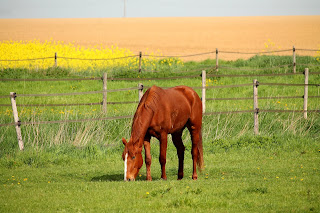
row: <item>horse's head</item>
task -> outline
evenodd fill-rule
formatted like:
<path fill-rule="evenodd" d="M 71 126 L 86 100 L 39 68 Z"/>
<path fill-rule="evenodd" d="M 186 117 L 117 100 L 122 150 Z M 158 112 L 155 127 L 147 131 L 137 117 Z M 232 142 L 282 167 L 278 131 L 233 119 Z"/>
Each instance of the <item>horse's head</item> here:
<path fill-rule="evenodd" d="M 127 181 L 134 181 L 136 178 L 139 172 L 139 171 L 143 164 L 143 160 L 141 152 L 142 152 L 142 147 L 138 147 L 133 144 L 132 141 L 127 142 L 123 137 L 122 140 L 122 141 L 125 146 L 122 156 L 122 157 L 124 161 L 124 180 Z"/>

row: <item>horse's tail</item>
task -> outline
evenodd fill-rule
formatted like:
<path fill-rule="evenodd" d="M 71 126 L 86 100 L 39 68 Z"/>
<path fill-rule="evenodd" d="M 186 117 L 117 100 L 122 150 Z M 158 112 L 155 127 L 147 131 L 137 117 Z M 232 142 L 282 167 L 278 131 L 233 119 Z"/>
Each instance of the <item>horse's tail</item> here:
<path fill-rule="evenodd" d="M 197 143 L 198 155 L 197 163 L 200 170 L 200 171 L 204 169 L 204 165 L 203 152 L 202 136 L 201 130 L 200 133 L 200 139 L 198 145 Z"/>

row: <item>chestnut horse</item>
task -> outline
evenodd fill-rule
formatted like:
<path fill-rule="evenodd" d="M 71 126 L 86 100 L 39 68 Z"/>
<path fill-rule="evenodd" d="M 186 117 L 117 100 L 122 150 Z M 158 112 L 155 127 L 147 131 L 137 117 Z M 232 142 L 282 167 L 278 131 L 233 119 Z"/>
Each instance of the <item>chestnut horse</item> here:
<path fill-rule="evenodd" d="M 197 180 L 197 174 L 196 169 L 197 163 L 201 170 L 203 167 L 203 153 L 201 127 L 202 125 L 202 103 L 197 93 L 189 87 L 185 86 L 179 86 L 167 89 L 163 89 L 153 85 L 143 96 L 138 106 L 135 114 L 133 120 L 131 132 L 131 136 L 128 143 L 123 137 L 122 140 L 125 147 L 122 156 L 125 168 L 124 179 L 130 181 L 135 180 L 139 171 L 143 164 L 142 151 L 142 147 L 144 144 L 146 169 L 147 173 L 146 180 L 152 181 L 150 168 L 151 164 L 150 143 L 151 136 L 156 137 L 160 142 L 160 155 L 159 159 L 162 173 L 161 178 L 167 180 L 165 168 L 167 147 L 167 135 L 171 133 L 173 142 L 177 150 L 179 161 L 178 180 L 182 179 L 184 174 L 183 169 L 185 147 L 181 138 L 183 130 L 187 127 L 190 133 L 192 141 L 192 148 L 191 152 L 193 161 L 193 170 L 192 179 Z"/>

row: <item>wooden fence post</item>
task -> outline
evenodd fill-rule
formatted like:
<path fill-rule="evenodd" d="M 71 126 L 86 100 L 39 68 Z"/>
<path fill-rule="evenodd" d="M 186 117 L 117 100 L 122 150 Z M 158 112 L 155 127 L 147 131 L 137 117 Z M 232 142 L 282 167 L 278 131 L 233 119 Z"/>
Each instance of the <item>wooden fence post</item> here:
<path fill-rule="evenodd" d="M 293 73 L 296 73 L 296 55 L 295 46 L 293 46 Z"/>
<path fill-rule="evenodd" d="M 107 73 L 104 73 L 103 76 L 103 100 L 102 104 L 103 106 L 102 105 L 103 109 L 103 113 L 107 113 Z"/>
<path fill-rule="evenodd" d="M 218 71 L 218 64 L 219 66 L 218 59 L 218 54 L 219 52 L 217 47 L 216 50 L 216 71 Z"/>
<path fill-rule="evenodd" d="M 142 57 L 142 53 L 140 50 L 139 55 L 139 74 L 141 71 Z"/>
<path fill-rule="evenodd" d="M 55 67 L 57 67 L 57 52 L 55 52 Z"/>
<path fill-rule="evenodd" d="M 303 107 L 304 113 L 304 118 L 307 119 L 307 112 L 308 96 L 308 81 L 309 69 L 307 68 L 305 68 L 304 75 L 305 75 L 305 79 L 304 84 L 305 84 L 304 89 L 304 103 Z"/>
<path fill-rule="evenodd" d="M 202 95 L 201 99 L 202 101 L 202 105 L 203 113 L 205 113 L 206 105 L 206 72 L 204 69 L 202 72 Z"/>
<path fill-rule="evenodd" d="M 256 79 L 254 80 L 253 81 L 253 94 L 254 110 L 254 134 L 257 135 L 259 134 L 259 126 L 258 115 L 259 111 L 258 104 L 258 89 L 259 83 Z"/>
<path fill-rule="evenodd" d="M 140 102 L 143 95 L 143 84 L 141 83 L 139 83 L 138 87 L 139 93 L 138 91 L 139 101 Z"/>
<path fill-rule="evenodd" d="M 16 103 L 15 97 L 16 99 L 16 93 L 14 92 L 10 92 L 10 96 L 12 107 L 13 114 L 15 125 L 17 136 L 19 148 L 21 151 L 24 150 L 24 143 L 22 139 L 20 124 L 20 120 L 19 120 L 17 108 Z"/>

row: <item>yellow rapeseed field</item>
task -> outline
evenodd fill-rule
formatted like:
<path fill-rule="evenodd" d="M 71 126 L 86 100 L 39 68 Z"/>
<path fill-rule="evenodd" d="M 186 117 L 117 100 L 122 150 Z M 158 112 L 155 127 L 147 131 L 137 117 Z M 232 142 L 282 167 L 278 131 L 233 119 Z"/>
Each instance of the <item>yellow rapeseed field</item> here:
<path fill-rule="evenodd" d="M 37 69 L 46 69 L 55 65 L 55 55 L 57 52 L 57 66 L 70 69 L 74 71 L 82 71 L 84 70 L 89 71 L 103 69 L 110 69 L 116 67 L 125 67 L 129 69 L 138 69 L 139 59 L 138 55 L 133 54 L 129 49 L 113 46 L 109 47 L 101 45 L 97 45 L 92 47 L 85 47 L 77 45 L 73 43 L 65 43 L 62 41 L 53 41 L 53 40 L 42 42 L 38 40 L 32 40 L 30 41 L 6 41 L 0 42 L 0 68 L 5 69 L 11 68 L 16 69 L 16 68 Z M 157 65 L 165 63 L 169 66 L 171 66 L 176 63 L 181 65 L 182 61 L 178 59 L 157 59 L 162 54 L 158 53 L 148 53 L 148 58 L 144 57 L 142 60 L 142 66 L 147 67 L 150 69 L 155 69 Z"/>

